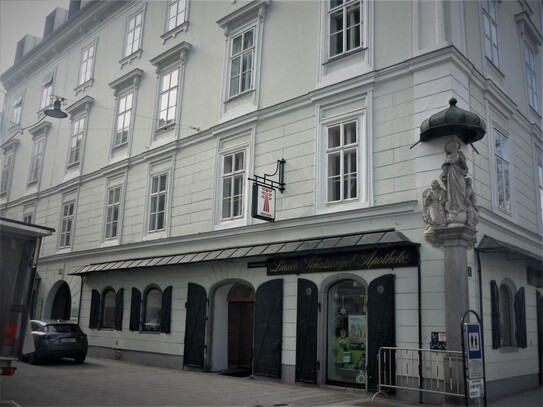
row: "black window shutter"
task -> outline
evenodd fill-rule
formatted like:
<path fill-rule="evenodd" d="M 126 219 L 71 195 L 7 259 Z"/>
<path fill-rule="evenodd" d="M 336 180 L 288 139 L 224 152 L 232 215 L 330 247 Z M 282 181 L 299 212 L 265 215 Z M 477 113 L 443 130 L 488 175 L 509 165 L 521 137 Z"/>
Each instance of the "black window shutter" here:
<path fill-rule="evenodd" d="M 516 326 L 515 335 L 516 343 L 517 347 L 523 348 L 527 348 L 526 318 L 525 305 L 525 292 L 524 287 L 521 287 L 515 295 L 514 303 L 515 315 L 515 328 Z"/>
<path fill-rule="evenodd" d="M 100 294 L 97 290 L 93 289 L 91 293 L 91 304 L 89 320 L 89 329 L 96 329 L 99 327 L 100 305 Z"/>
<path fill-rule="evenodd" d="M 171 314 L 172 292 L 172 286 L 168 286 L 164 291 L 162 295 L 162 301 L 161 322 L 161 326 L 160 328 L 162 333 L 170 333 L 171 329 Z"/>
<path fill-rule="evenodd" d="M 133 287 L 132 289 L 131 302 L 131 309 L 130 320 L 129 331 L 140 331 L 140 323 L 141 301 L 141 297 L 142 297 L 141 293 L 138 289 Z"/>
<path fill-rule="evenodd" d="M 493 279 L 490 283 L 491 293 L 491 314 L 492 336 L 492 349 L 500 349 L 500 326 L 499 303 L 499 290 L 496 283 Z"/>
<path fill-rule="evenodd" d="M 120 331 L 122 328 L 123 311 L 124 289 L 122 288 L 117 291 L 116 296 L 115 318 L 115 329 Z"/>

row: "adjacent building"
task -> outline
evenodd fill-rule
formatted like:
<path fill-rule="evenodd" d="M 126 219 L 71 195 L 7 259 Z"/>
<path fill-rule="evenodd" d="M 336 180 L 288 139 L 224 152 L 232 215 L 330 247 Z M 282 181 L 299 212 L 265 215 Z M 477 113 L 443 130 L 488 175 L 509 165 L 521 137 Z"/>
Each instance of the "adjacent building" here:
<path fill-rule="evenodd" d="M 445 147 L 453 135 L 418 144 L 421 122 L 449 107 L 449 100 L 484 119 L 487 134 L 471 146 L 461 144 L 479 207 L 475 241 L 467 249 L 468 305 L 482 317 L 488 396 L 543 383 L 543 237 L 542 4 L 538 1 L 376 1 L 366 0 L 294 1 L 263 0 L 245 1 L 71 1 L 68 10 L 57 8 L 46 19 L 43 39 L 26 36 L 18 42 L 14 64 L 0 78 L 7 92 L 2 123 L 0 216 L 54 228 L 57 233 L 44 239 L 32 301 L 33 317 L 76 319 L 89 335 L 90 354 L 180 368 L 190 367 L 212 372 L 241 371 L 294 381 L 375 389 L 378 381 L 376 352 L 382 346 L 428 349 L 446 345 L 446 273 L 444 248 L 425 239 L 422 194 L 441 174 Z M 43 113 L 60 110 L 68 115 L 63 120 Z"/>

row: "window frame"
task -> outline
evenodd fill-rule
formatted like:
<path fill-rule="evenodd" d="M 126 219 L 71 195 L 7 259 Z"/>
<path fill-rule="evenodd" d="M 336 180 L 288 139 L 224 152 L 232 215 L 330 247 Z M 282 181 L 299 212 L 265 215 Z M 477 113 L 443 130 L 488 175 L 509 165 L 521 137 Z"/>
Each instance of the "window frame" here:
<path fill-rule="evenodd" d="M 165 17 L 164 22 L 164 33 L 160 36 L 164 43 L 170 39 L 174 38 L 180 33 L 188 30 L 189 22 L 189 10 L 190 0 L 171 0 L 166 3 Z M 170 29 L 171 13 L 171 7 L 174 3 L 178 5 L 183 2 L 184 4 L 183 16 L 184 15 L 183 21 L 178 21 L 177 17 L 182 13 L 178 13 L 179 8 L 175 7 L 177 11 L 175 21 L 176 19 L 176 25 Z"/>
<path fill-rule="evenodd" d="M 103 237 L 105 241 L 112 241 L 119 240 L 120 236 L 120 228 L 122 225 L 122 218 L 123 186 L 122 184 L 115 184 L 110 186 L 106 190 L 106 199 L 104 219 L 104 237 Z M 113 202 L 110 202 L 110 197 L 112 191 L 114 200 L 115 198 L 115 191 L 118 191 L 118 199 Z M 107 230 L 112 230 L 115 223 L 116 225 L 116 234 L 111 233 L 110 235 Z M 115 208 L 116 210 L 116 218 L 110 221 L 110 212 L 113 213 L 111 217 L 115 217 Z"/>
<path fill-rule="evenodd" d="M 167 69 L 160 73 L 159 82 L 157 112 L 157 131 L 164 131 L 172 127 L 176 126 L 178 110 L 179 109 L 180 85 L 180 66 L 174 66 L 168 69 Z M 162 115 L 163 112 L 167 113 L 165 122 L 161 125 Z M 176 78 L 175 85 L 172 85 L 172 80 L 174 72 L 176 73 Z M 164 88 L 164 83 L 166 78 L 169 78 L 167 88 Z M 173 117 L 168 121 L 169 114 L 173 112 Z M 166 95 L 166 106 L 163 105 L 164 99 Z M 171 103 L 173 99 L 173 104 Z"/>
<path fill-rule="evenodd" d="M 494 126 L 492 128 L 492 137 L 493 165 L 494 196 L 495 208 L 502 212 L 511 215 L 513 211 L 512 182 L 512 166 L 510 162 L 510 158 L 512 155 L 510 139 L 501 128 Z M 507 149 L 506 154 L 497 151 L 496 144 L 496 134 L 500 134 L 500 143 L 502 150 L 504 145 L 503 140 L 507 141 L 506 145 Z M 506 176 L 502 174 L 502 179 L 500 182 L 500 167 L 506 167 Z M 504 196 L 502 202 L 500 197 L 502 188 Z M 508 190 L 509 194 L 508 203 L 506 195 Z"/>
<path fill-rule="evenodd" d="M 121 148 L 128 144 L 128 143 L 133 126 L 134 109 L 135 97 L 135 90 L 131 89 L 119 95 L 116 99 L 115 122 L 114 132 L 113 139 L 113 149 Z M 121 112 L 122 101 L 127 98 L 130 96 L 131 99 L 130 104 L 130 108 L 126 108 Z M 123 125 L 122 131 L 123 135 L 120 140 L 118 140 L 119 128 L 119 121 L 121 117 L 122 116 L 124 127 Z M 128 114 L 128 123 L 125 122 Z M 126 131 L 126 137 L 123 136 Z M 125 101 L 125 105 L 127 104 Z"/>
<path fill-rule="evenodd" d="M 256 40 L 256 25 L 251 25 L 241 30 L 237 31 L 229 37 L 229 48 L 228 71 L 227 99 L 230 100 L 241 96 L 255 90 L 255 63 L 257 47 Z M 251 65 L 249 70 L 243 70 L 244 58 L 247 54 L 251 56 Z M 252 44 L 245 49 L 245 42 L 246 34 L 252 31 Z M 250 83 L 247 88 L 243 88 L 243 75 L 248 73 L 250 73 Z M 239 77 L 237 88 L 235 93 L 232 92 L 232 80 L 234 76 Z M 235 46 L 234 45 L 236 39 L 241 38 L 241 46 L 238 52 L 234 51 Z M 236 75 L 233 74 L 233 70 L 234 60 L 240 60 L 239 69 L 236 70 Z"/>
<path fill-rule="evenodd" d="M 115 158 L 119 159 L 128 157 L 129 149 L 134 131 L 134 127 L 137 104 L 137 99 L 140 81 L 143 74 L 142 70 L 137 68 L 108 84 L 114 90 L 115 102 L 115 111 L 113 119 L 112 127 L 111 144 L 110 148 L 111 150 L 110 159 Z M 120 100 L 128 94 L 132 94 L 132 105 L 129 125 L 126 143 L 116 144 L 116 138 L 120 104 Z"/>
<path fill-rule="evenodd" d="M 246 153 L 246 148 L 240 149 L 221 154 L 221 217 L 221 222 L 226 222 L 241 219 L 245 216 L 247 209 L 245 204 L 247 191 L 246 178 L 247 180 Z M 230 157 L 232 170 L 229 173 L 225 170 L 227 157 Z M 236 169 L 237 157 L 241 154 L 242 156 L 242 169 Z M 225 181 L 230 180 L 229 194 L 225 197 Z M 234 214 L 236 201 L 236 197 L 238 196 L 239 214 Z M 236 185 L 241 181 L 241 193 L 236 194 Z M 228 216 L 225 216 L 224 212 L 226 199 L 228 202 Z"/>
<path fill-rule="evenodd" d="M 365 41 L 364 18 L 364 5 L 362 0 L 335 0 L 337 2 L 343 2 L 332 7 L 331 2 L 334 0 L 330 0 L 325 3 L 327 3 L 327 15 L 326 19 L 327 23 L 327 29 L 326 33 L 327 37 L 327 60 L 333 60 L 360 51 L 365 47 L 364 43 Z M 358 4 L 359 21 L 354 26 L 358 25 L 359 44 L 351 49 L 347 49 L 348 36 L 348 32 L 353 26 L 348 26 L 348 9 Z M 342 51 L 332 55 L 332 36 L 338 33 L 341 33 Z M 332 19 L 340 11 L 342 15 L 342 29 L 331 34 Z"/>
<path fill-rule="evenodd" d="M 2 167 L 0 177 L 0 195 L 7 195 L 10 189 L 13 176 L 16 153 L 16 150 L 19 143 L 19 140 L 14 139 L 3 147 L 2 150 L 3 158 L 2 163 Z"/>
<path fill-rule="evenodd" d="M 215 166 L 216 170 L 214 202 L 214 229 L 219 230 L 235 227 L 246 226 L 250 215 L 250 186 L 249 179 L 252 175 L 254 140 L 256 128 L 252 127 L 245 127 L 229 131 L 217 140 L 217 145 Z M 243 189 L 243 195 L 241 199 L 242 214 L 235 217 L 223 218 L 223 204 L 224 192 L 223 188 L 224 170 L 223 164 L 225 156 L 229 156 L 243 152 L 244 158 L 244 168 L 243 173 L 239 172 L 237 176 L 241 176 Z"/>
<path fill-rule="evenodd" d="M 142 9 L 132 14 L 131 16 L 127 17 L 123 57 L 128 57 L 142 49 L 143 34 L 144 22 L 144 10 Z M 134 26 L 132 27 L 130 26 L 134 20 Z M 138 17 L 141 20 L 138 24 Z M 139 34 L 136 38 L 136 31 Z"/>
<path fill-rule="evenodd" d="M 94 82 L 95 64 L 97 52 L 98 39 L 93 41 L 93 42 L 82 48 L 81 53 L 77 85 L 74 91 L 76 96 L 87 88 L 92 86 Z M 87 53 L 92 49 L 92 54 L 91 58 L 85 58 L 85 53 Z M 88 72 L 88 79 L 86 74 L 83 78 L 82 76 L 83 74 Z"/>
<path fill-rule="evenodd" d="M 67 167 L 71 167 L 80 166 L 82 158 L 83 142 L 85 134 L 85 127 L 87 123 L 86 116 L 81 116 L 72 120 L 71 127 L 71 133 L 70 138 L 68 158 L 68 162 Z"/>
<path fill-rule="evenodd" d="M 66 161 L 66 172 L 74 173 L 81 170 L 84 158 L 86 139 L 88 128 L 91 109 L 95 99 L 89 96 L 85 96 L 71 105 L 66 110 L 70 117 L 71 124 L 70 127 L 70 139 L 68 145 Z"/>
<path fill-rule="evenodd" d="M 126 16 L 120 61 L 121 69 L 126 65 L 131 64 L 135 60 L 140 58 L 143 52 L 143 38 L 145 29 L 145 25 L 147 2 L 143 2 L 143 6 L 139 7 L 130 14 Z M 137 26 L 135 24 L 134 28 L 140 27 L 140 32 L 137 49 L 134 46 L 134 41 L 130 49 L 131 53 L 128 53 L 129 38 L 131 30 L 130 29 L 130 22 L 135 19 L 141 14 L 141 24 Z"/>
<path fill-rule="evenodd" d="M 183 88 L 185 68 L 188 58 L 188 54 L 192 47 L 190 43 L 182 42 L 165 52 L 150 60 L 151 64 L 156 67 L 157 79 L 156 93 L 154 129 L 151 142 L 153 142 L 163 134 L 167 132 L 171 137 L 172 140 L 178 138 L 181 109 L 183 97 Z M 174 118 L 172 122 L 160 125 L 160 115 L 162 110 L 162 85 L 164 77 L 170 74 L 177 69 L 177 79 L 176 92 L 174 114 Z M 168 110 L 174 107 L 170 105 Z M 167 89 L 170 92 L 172 88 Z"/>
<path fill-rule="evenodd" d="M 52 72 L 45 76 L 43 82 L 42 87 L 42 91 L 40 101 L 40 107 L 39 111 L 42 111 L 52 106 L 53 105 L 54 87 L 56 72 Z"/>
<path fill-rule="evenodd" d="M 9 128 L 10 127 L 11 128 L 20 126 L 22 118 L 23 103 L 24 101 L 23 95 L 18 95 L 15 99 L 12 106 L 11 119 Z"/>
<path fill-rule="evenodd" d="M 500 69 L 498 35 L 497 12 L 498 7 L 497 0 L 483 0 L 482 12 L 483 20 L 482 28 L 483 32 L 483 48 L 485 57 L 497 68 Z"/>
<path fill-rule="evenodd" d="M 72 248 L 73 244 L 73 240 L 75 227 L 75 199 L 70 199 L 72 200 L 63 201 L 61 209 L 61 215 L 59 233 L 59 249 L 68 249 Z M 68 206 L 68 214 L 66 214 L 66 209 Z"/>
<path fill-rule="evenodd" d="M 40 135 L 42 136 L 35 137 L 33 141 L 33 146 L 27 183 L 29 184 L 34 184 L 38 183 L 41 175 L 45 153 L 46 137 L 45 135 Z"/>
<path fill-rule="evenodd" d="M 142 315 L 142 319 L 141 332 L 148 332 L 161 333 L 161 329 L 162 305 L 162 300 L 163 292 L 157 285 L 153 285 L 144 290 L 143 300 Z M 148 312 L 149 302 L 149 294 L 155 291 L 159 294 L 159 301 L 158 322 L 150 322 Z M 158 329 L 145 328 L 147 327 L 145 326 L 152 323 L 152 324 L 158 325 Z"/>
<path fill-rule="evenodd" d="M 371 91 L 362 94 L 354 95 L 347 97 L 342 101 L 335 100 L 331 102 L 316 106 L 318 121 L 316 165 L 317 173 L 315 180 L 315 205 L 317 214 L 330 213 L 370 207 L 372 203 L 372 148 L 371 139 L 368 135 L 368 118 L 371 113 Z M 329 167 L 328 152 L 337 151 L 328 149 L 328 129 L 342 124 L 348 124 L 356 121 L 357 143 L 349 145 L 349 149 L 356 148 L 356 165 L 357 169 L 356 180 L 357 196 L 345 199 L 343 193 L 344 187 L 340 185 L 341 199 L 332 201 L 329 200 Z M 344 169 L 341 169 L 342 179 L 344 174 Z M 340 132 L 340 137 L 345 133 Z M 339 161 L 343 163 L 343 158 Z"/>
<path fill-rule="evenodd" d="M 539 112 L 538 96 L 537 91 L 538 87 L 537 82 L 537 78 L 535 62 L 535 56 L 537 52 L 533 50 L 532 46 L 525 40 L 523 43 L 523 57 L 525 69 L 525 75 L 528 104 L 534 111 Z"/>
<path fill-rule="evenodd" d="M 22 220 L 24 223 L 28 223 L 32 224 L 36 222 L 34 222 L 36 206 L 35 204 L 31 204 L 29 205 L 25 205 L 23 208 L 23 215 Z"/>
<path fill-rule="evenodd" d="M 115 330 L 115 326 L 117 310 L 116 309 L 117 298 L 117 294 L 115 290 L 111 287 L 107 287 L 103 292 L 101 296 L 100 313 L 100 323 L 99 325 L 100 329 L 108 329 Z M 111 294 L 113 300 L 112 307 L 106 308 L 106 302 L 108 294 Z M 111 324 L 106 324 L 106 311 L 108 308 L 111 314 L 112 310 L 112 315 Z"/>

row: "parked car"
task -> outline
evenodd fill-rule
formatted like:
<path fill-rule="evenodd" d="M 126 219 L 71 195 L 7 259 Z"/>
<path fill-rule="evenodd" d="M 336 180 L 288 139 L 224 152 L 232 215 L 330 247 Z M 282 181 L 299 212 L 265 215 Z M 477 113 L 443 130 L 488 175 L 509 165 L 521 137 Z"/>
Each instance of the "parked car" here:
<path fill-rule="evenodd" d="M 23 360 L 26 359 L 29 363 L 34 364 L 44 360 L 57 360 L 65 357 L 74 359 L 76 363 L 83 363 L 86 357 L 88 349 L 88 343 L 87 336 L 81 329 L 78 324 L 67 320 L 31 320 L 32 335 L 35 347 L 34 352 L 23 355 Z"/>

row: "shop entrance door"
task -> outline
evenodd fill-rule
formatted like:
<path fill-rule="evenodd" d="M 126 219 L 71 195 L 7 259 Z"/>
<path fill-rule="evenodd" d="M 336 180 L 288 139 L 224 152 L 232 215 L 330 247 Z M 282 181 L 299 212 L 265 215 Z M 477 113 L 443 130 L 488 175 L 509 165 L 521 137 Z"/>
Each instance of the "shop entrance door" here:
<path fill-rule="evenodd" d="M 70 289 L 67 283 L 63 282 L 59 287 L 53 301 L 51 312 L 51 319 L 58 319 L 69 320 L 71 311 L 71 296 Z"/>
<path fill-rule="evenodd" d="M 348 279 L 337 282 L 328 290 L 327 351 L 327 383 L 362 388 L 366 387 L 366 346 L 367 342 L 366 287 L 360 281 Z"/>
<path fill-rule="evenodd" d="M 238 373 L 239 375 L 250 374 L 251 372 L 253 337 L 254 305 L 254 292 L 251 287 L 241 284 L 235 284 L 230 290 L 228 296 L 228 371 L 232 373 Z"/>

